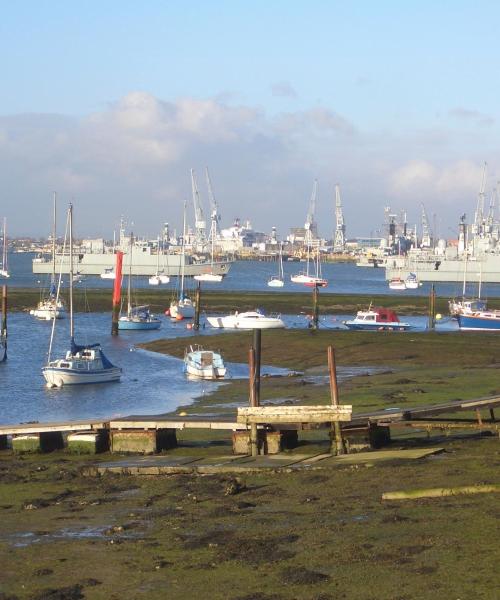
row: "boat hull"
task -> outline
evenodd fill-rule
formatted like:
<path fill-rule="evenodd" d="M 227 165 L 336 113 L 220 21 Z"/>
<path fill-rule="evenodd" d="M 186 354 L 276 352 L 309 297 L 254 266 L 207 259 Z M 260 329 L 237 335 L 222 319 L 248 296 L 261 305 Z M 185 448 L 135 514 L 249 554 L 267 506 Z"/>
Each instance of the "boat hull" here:
<path fill-rule="evenodd" d="M 186 363 L 186 373 L 190 376 L 203 379 L 207 379 L 211 380 L 224 378 L 226 373 L 226 368 L 216 368 L 208 367 L 202 368 L 197 366 L 190 363 Z"/>
<path fill-rule="evenodd" d="M 495 331 L 500 332 L 500 312 L 498 313 L 489 313 L 486 315 L 475 315 L 459 314 L 457 317 L 460 330 L 465 331 Z"/>
<path fill-rule="evenodd" d="M 157 319 L 146 321 L 135 320 L 131 320 L 126 317 L 120 319 L 118 323 L 118 330 L 155 330 L 161 328 L 161 320 Z"/>
<path fill-rule="evenodd" d="M 227 317 L 207 317 L 207 320 L 211 326 L 215 328 L 236 329 L 283 329 L 285 326 L 282 320 L 277 318 L 267 317 L 252 319 L 239 318 L 232 315 Z"/>
<path fill-rule="evenodd" d="M 52 387 L 61 387 L 64 385 L 77 385 L 88 384 L 105 383 L 119 381 L 121 377 L 121 370 L 118 366 L 107 369 L 91 370 L 84 372 L 74 369 L 47 366 L 42 369 L 42 373 L 48 385 Z"/>
<path fill-rule="evenodd" d="M 405 323 L 375 323 L 371 324 L 350 322 L 349 321 L 344 323 L 350 330 L 380 331 L 406 331 L 411 329 L 413 327 L 409 324 Z"/>

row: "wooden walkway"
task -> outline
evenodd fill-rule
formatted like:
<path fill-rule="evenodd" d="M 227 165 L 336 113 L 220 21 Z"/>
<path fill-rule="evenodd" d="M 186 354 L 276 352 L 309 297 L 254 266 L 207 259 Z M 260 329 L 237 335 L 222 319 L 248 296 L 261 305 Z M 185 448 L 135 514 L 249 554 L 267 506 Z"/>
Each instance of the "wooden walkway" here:
<path fill-rule="evenodd" d="M 240 431 L 250 429 L 244 424 L 238 423 L 235 417 L 202 418 L 198 417 L 180 417 L 168 415 L 132 415 L 124 418 L 97 419 L 57 422 L 35 422 L 0 425 L 0 436 L 54 432 L 70 432 L 107 430 L 111 431 L 128 430 L 138 430 L 136 431 L 171 429 L 177 430 L 194 429 Z M 397 425 L 431 427 L 433 417 L 467 411 L 473 411 L 476 415 L 475 420 L 461 421 L 445 418 L 438 420 L 441 424 L 450 423 L 450 428 L 466 428 L 499 431 L 498 424 L 495 420 L 493 410 L 500 406 L 500 395 L 469 400 L 462 400 L 408 408 L 399 408 L 352 414 L 352 420 L 342 426 L 346 429 L 367 428 L 371 425 L 386 426 Z M 483 410 L 490 410 L 490 419 L 486 420 L 480 415 Z M 303 429 L 300 424 L 285 427 L 289 429 Z"/>

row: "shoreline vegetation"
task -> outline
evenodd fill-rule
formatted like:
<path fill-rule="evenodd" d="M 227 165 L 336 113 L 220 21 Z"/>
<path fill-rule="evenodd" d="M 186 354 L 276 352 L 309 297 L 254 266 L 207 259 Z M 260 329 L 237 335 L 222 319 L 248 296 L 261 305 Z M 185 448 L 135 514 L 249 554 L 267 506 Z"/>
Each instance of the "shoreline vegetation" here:
<path fill-rule="evenodd" d="M 202 311 L 225 312 L 253 310 L 258 307 L 267 312 L 277 312 L 285 314 L 308 313 L 312 311 L 312 300 L 311 293 L 303 292 L 259 292 L 202 290 Z M 425 296 L 350 294 L 325 293 L 321 291 L 319 295 L 319 308 L 321 314 L 349 314 L 367 308 L 371 303 L 375 306 L 381 305 L 395 310 L 399 313 L 409 315 L 427 315 L 429 308 L 429 298 Z M 96 312 L 112 311 L 112 289 L 84 288 L 75 288 L 74 293 L 75 310 L 81 312 L 90 310 Z M 27 288 L 9 287 L 9 311 L 30 311 L 40 300 L 40 290 L 35 288 Z M 172 289 L 162 290 L 139 289 L 133 293 L 139 304 L 148 304 L 154 312 L 163 312 L 168 307 L 172 294 Z M 436 311 L 444 315 L 448 314 L 448 297 L 438 297 L 436 299 Z M 489 301 L 490 308 L 500 308 L 500 298 Z M 61 296 L 65 299 L 66 291 L 64 289 Z"/>

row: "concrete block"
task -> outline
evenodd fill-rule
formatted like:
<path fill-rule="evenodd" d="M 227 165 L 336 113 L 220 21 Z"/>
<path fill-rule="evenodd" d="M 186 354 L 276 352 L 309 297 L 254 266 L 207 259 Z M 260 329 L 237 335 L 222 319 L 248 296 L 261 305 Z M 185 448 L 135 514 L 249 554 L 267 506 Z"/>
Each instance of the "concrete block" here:
<path fill-rule="evenodd" d="M 8 447 L 8 436 L 6 435 L 0 435 L 0 450 L 6 450 Z"/>
<path fill-rule="evenodd" d="M 291 431 L 287 430 L 281 431 L 270 431 L 258 430 L 258 440 L 259 454 L 277 454 L 285 449 L 297 447 L 298 437 L 297 431 Z M 233 454 L 240 454 L 247 455 L 251 454 L 250 435 L 250 431 L 235 431 L 232 436 L 233 446 Z"/>
<path fill-rule="evenodd" d="M 63 437 L 61 432 L 43 432 L 43 433 L 19 435 L 14 436 L 12 440 L 12 447 L 14 452 L 24 453 L 29 452 L 49 452 L 63 448 L 64 444 Z"/>
<path fill-rule="evenodd" d="M 131 453 L 152 454 L 160 452 L 177 446 L 176 432 L 175 429 L 161 429 L 157 430 L 122 430 L 110 432 L 111 440 L 111 452 L 116 453 Z"/>
<path fill-rule="evenodd" d="M 71 433 L 67 437 L 67 448 L 69 452 L 77 454 L 94 454 L 107 451 L 109 448 L 109 436 L 107 430 L 102 430 L 98 431 L 92 431 Z"/>

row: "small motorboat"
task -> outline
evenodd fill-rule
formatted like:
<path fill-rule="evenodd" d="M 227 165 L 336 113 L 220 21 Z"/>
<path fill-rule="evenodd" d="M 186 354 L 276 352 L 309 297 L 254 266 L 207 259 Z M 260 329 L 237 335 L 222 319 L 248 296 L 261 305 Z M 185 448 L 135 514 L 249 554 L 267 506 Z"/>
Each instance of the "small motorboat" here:
<path fill-rule="evenodd" d="M 391 309 L 380 307 L 369 307 L 368 311 L 358 311 L 355 319 L 343 322 L 349 329 L 356 330 L 374 330 L 381 331 L 385 330 L 392 331 L 403 331 L 411 329 L 412 325 L 400 321 L 396 313 Z"/>
<path fill-rule="evenodd" d="M 116 278 L 116 274 L 114 270 L 114 268 L 106 268 L 105 270 L 100 276 L 101 279 L 106 279 L 113 280 Z"/>
<path fill-rule="evenodd" d="M 281 318 L 276 316 L 268 316 L 258 311 L 249 311 L 241 313 L 235 312 L 235 313 L 227 316 L 219 317 L 206 317 L 210 325 L 215 328 L 240 329 L 266 329 L 285 328 L 285 325 Z"/>
<path fill-rule="evenodd" d="M 405 285 L 406 289 L 418 289 L 422 284 L 415 273 L 409 273 L 405 280 Z"/>
<path fill-rule="evenodd" d="M 224 377 L 226 373 L 226 369 L 222 357 L 219 353 L 209 350 L 205 350 L 200 346 L 190 346 L 186 351 L 184 360 L 186 372 L 188 375 L 204 379 L 219 379 Z"/>
<path fill-rule="evenodd" d="M 393 277 L 389 282 L 389 288 L 393 290 L 397 290 L 399 291 L 406 290 L 406 285 L 405 280 L 400 277 Z"/>
<path fill-rule="evenodd" d="M 284 280 L 278 276 L 272 276 L 268 281 L 267 285 L 270 287 L 284 287 Z"/>
<path fill-rule="evenodd" d="M 57 319 L 64 318 L 66 313 L 65 307 L 62 301 L 52 295 L 40 301 L 35 309 L 30 309 L 30 314 L 38 319 L 48 321 L 55 318 Z"/>
<path fill-rule="evenodd" d="M 224 276 L 219 274 L 216 274 L 211 272 L 209 273 L 205 273 L 197 275 L 194 276 L 193 279 L 202 282 L 207 282 L 218 283 L 222 281 Z"/>

